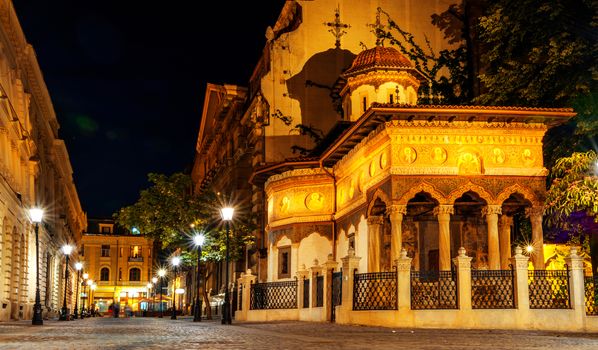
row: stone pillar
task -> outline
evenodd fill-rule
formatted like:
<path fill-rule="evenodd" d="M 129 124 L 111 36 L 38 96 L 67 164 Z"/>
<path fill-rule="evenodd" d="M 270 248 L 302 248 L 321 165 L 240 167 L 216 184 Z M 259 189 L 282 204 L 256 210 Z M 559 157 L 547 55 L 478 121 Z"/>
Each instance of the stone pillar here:
<path fill-rule="evenodd" d="M 243 286 L 242 289 L 242 301 L 241 310 L 235 310 L 235 320 L 247 320 L 247 316 L 250 309 L 251 285 L 256 282 L 257 276 L 253 275 L 251 269 L 248 269 L 246 273 L 242 273 L 240 278 L 238 279 L 238 283 Z"/>
<path fill-rule="evenodd" d="M 356 257 L 354 249 L 349 248 L 347 256 L 341 258 L 343 272 L 342 295 L 342 309 L 348 311 L 352 310 L 353 306 L 353 297 L 354 277 L 354 273 L 358 270 L 361 257 Z"/>
<path fill-rule="evenodd" d="M 305 264 L 302 264 L 300 268 L 297 272 L 297 278 L 298 282 L 297 291 L 297 304 L 299 309 L 301 309 L 305 307 L 309 307 L 311 305 L 304 306 L 303 302 L 304 302 L 303 296 L 304 294 L 304 280 L 309 278 L 310 271 L 305 267 Z"/>
<path fill-rule="evenodd" d="M 466 251 L 464 247 L 460 247 L 458 251 L 458 256 L 452 260 L 457 270 L 457 280 L 458 301 L 459 309 L 466 310 L 472 310 L 471 276 L 471 263 L 472 257 L 468 257 L 466 254 Z"/>
<path fill-rule="evenodd" d="M 319 260 L 315 259 L 314 258 L 313 265 L 310 269 L 310 285 L 311 291 L 310 296 L 311 306 L 309 307 L 315 307 L 316 303 L 317 283 L 317 276 L 319 276 L 322 272 L 322 268 L 319 264 Z"/>
<path fill-rule="evenodd" d="M 399 310 L 410 310 L 411 306 L 411 296 L 410 292 L 411 282 L 411 266 L 412 258 L 407 257 L 407 251 L 403 248 L 399 257 L 395 262 L 397 267 L 398 297 L 398 306 Z"/>
<path fill-rule="evenodd" d="M 379 272 L 380 268 L 380 264 L 381 236 L 381 228 L 384 222 L 383 216 L 371 216 L 367 219 L 368 227 L 368 272 Z"/>
<path fill-rule="evenodd" d="M 509 269 L 509 265 L 511 256 L 511 227 L 513 222 L 513 218 L 509 216 L 503 214 L 500 219 L 499 234 L 500 253 L 501 269 L 505 270 Z"/>
<path fill-rule="evenodd" d="M 531 222 L 532 232 L 532 245 L 534 249 L 532 255 L 532 262 L 535 269 L 541 270 L 545 269 L 544 259 L 543 242 L 543 230 L 542 225 L 543 211 L 543 207 L 539 206 L 534 206 L 526 209 L 526 213 L 529 217 Z"/>
<path fill-rule="evenodd" d="M 402 249 L 402 225 L 403 217 L 407 212 L 407 205 L 390 205 L 389 212 L 389 216 L 391 224 L 391 262 L 395 263 L 400 258 L 400 254 Z"/>
<path fill-rule="evenodd" d="M 496 270 L 500 269 L 500 252 L 499 248 L 498 225 L 498 216 L 502 211 L 502 207 L 499 205 L 489 205 L 482 209 L 482 214 L 486 216 L 487 223 L 488 239 L 488 262 L 490 270 Z"/>
<path fill-rule="evenodd" d="M 574 329 L 578 329 L 584 326 L 584 317 L 586 316 L 585 303 L 584 269 L 583 262 L 583 258 L 577 255 L 577 247 L 571 247 L 569 256 L 565 260 L 566 263 L 569 269 L 569 286 L 571 307 L 575 312 L 576 321 L 579 322 Z"/>
<path fill-rule="evenodd" d="M 332 273 L 338 269 L 338 262 L 333 260 L 333 255 L 329 253 L 328 260 L 323 264 L 324 270 L 324 290 L 323 297 L 324 295 L 323 305 L 325 318 L 326 322 L 331 320 L 331 311 L 332 289 Z"/>
<path fill-rule="evenodd" d="M 451 214 L 454 214 L 454 209 L 453 205 L 440 205 L 434 209 L 434 214 L 437 215 L 439 224 L 439 271 L 447 271 L 451 270 L 450 249 L 450 218 Z"/>
<path fill-rule="evenodd" d="M 528 264 L 529 258 L 523 255 L 522 247 L 515 247 L 515 255 L 510 260 L 514 268 L 515 280 L 515 295 L 516 299 L 515 301 L 518 309 L 522 312 L 529 312 L 529 297 L 528 274 Z M 528 317 L 525 313 L 524 321 Z"/>

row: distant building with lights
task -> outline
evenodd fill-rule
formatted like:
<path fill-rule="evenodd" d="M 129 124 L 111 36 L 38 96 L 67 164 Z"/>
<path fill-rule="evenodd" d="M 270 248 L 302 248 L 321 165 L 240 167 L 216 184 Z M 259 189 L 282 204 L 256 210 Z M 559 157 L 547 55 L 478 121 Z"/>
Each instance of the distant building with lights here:
<path fill-rule="evenodd" d="M 83 272 L 88 273 L 90 279 L 94 281 L 97 286 L 93 292 L 82 290 L 82 303 L 88 305 L 95 304 L 101 312 L 106 312 L 111 304 L 115 302 L 120 303 L 122 311 L 127 304 L 135 311 L 143 309 L 148 298 L 152 296 L 154 291 L 153 287 L 148 290 L 147 286 L 155 275 L 154 263 L 155 259 L 154 241 L 137 232 L 131 232 L 115 224 L 114 220 L 108 219 L 88 219 L 88 230 L 83 234 L 79 248 L 79 253 L 84 263 Z"/>

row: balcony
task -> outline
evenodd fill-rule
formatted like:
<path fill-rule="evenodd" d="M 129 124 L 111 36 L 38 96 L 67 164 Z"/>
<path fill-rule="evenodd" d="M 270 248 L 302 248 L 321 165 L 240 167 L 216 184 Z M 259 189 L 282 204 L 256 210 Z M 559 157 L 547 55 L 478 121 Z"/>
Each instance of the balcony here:
<path fill-rule="evenodd" d="M 143 262 L 143 257 L 139 256 L 140 257 L 129 257 L 128 260 L 130 262 Z"/>

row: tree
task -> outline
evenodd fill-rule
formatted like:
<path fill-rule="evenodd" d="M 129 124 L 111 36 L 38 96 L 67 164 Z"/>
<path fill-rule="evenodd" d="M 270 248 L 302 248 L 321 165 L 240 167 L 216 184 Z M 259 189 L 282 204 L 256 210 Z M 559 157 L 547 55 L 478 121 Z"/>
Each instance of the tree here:
<path fill-rule="evenodd" d="M 551 170 L 551 185 L 547 193 L 545 211 L 547 223 L 553 227 L 553 235 L 558 236 L 565 236 L 567 241 L 572 240 L 582 243 L 589 237 L 590 253 L 594 272 L 598 266 L 598 156 L 596 152 L 591 151 L 583 153 L 575 153 L 571 156 L 559 159 Z"/>
<path fill-rule="evenodd" d="M 492 2 L 479 22 L 480 38 L 486 50 L 483 63 L 485 72 L 480 76 L 484 91 L 474 102 L 485 105 L 511 105 L 537 107 L 574 107 L 578 115 L 570 124 L 550 130 L 546 139 L 545 163 L 550 167 L 558 158 L 570 155 L 574 151 L 587 151 L 598 132 L 598 108 L 596 92 L 598 73 L 598 41 L 596 37 L 598 8 L 598 2 L 591 0 L 498 0 Z"/>
<path fill-rule="evenodd" d="M 190 243 L 192 235 L 197 232 L 202 232 L 206 238 L 202 253 L 202 260 L 208 262 L 215 262 L 223 259 L 226 251 L 226 232 L 222 226 L 218 210 L 221 206 L 219 197 L 212 192 L 206 191 L 199 193 L 193 192 L 192 179 L 188 174 L 176 173 L 169 176 L 159 174 L 149 173 L 148 178 L 152 185 L 141 192 L 137 202 L 120 210 L 115 216 L 117 223 L 131 230 L 134 227 L 147 236 L 161 242 L 162 248 L 172 253 L 176 251 L 183 257 L 186 266 L 196 266 L 197 258 L 196 250 Z M 241 257 L 245 247 L 253 241 L 252 233 L 255 227 L 250 216 L 238 216 L 242 219 L 234 221 L 230 236 L 230 257 L 233 262 Z M 204 302 L 208 302 L 207 294 L 204 287 Z M 206 274 L 203 282 L 210 276 Z M 206 269 L 200 269 L 205 273 Z"/>

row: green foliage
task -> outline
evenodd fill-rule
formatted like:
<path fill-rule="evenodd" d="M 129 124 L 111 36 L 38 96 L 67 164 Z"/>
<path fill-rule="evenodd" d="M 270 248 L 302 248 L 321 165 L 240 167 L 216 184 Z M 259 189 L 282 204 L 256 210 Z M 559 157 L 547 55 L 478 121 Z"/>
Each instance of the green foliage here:
<path fill-rule="evenodd" d="M 141 191 L 139 200 L 132 205 L 122 208 L 115 216 L 116 221 L 121 225 L 129 229 L 136 227 L 142 233 L 161 242 L 164 248 L 171 250 L 180 249 L 186 262 L 195 264 L 196 258 L 192 260 L 195 248 L 190 244 L 192 235 L 197 232 L 203 232 L 206 238 L 202 254 L 202 260 L 220 260 L 224 257 L 225 249 L 225 231 L 223 226 L 219 225 L 220 219 L 218 210 L 221 206 L 218 198 L 214 193 L 206 191 L 199 194 L 194 193 L 192 189 L 192 181 L 190 176 L 182 173 L 176 173 L 170 176 L 152 173 L 147 176 L 152 184 L 149 188 Z M 244 217 L 235 221 L 231 228 L 230 242 L 231 252 L 231 259 L 235 260 L 242 254 L 244 247 L 252 242 L 251 232 L 256 228 L 250 217 Z"/>
<path fill-rule="evenodd" d="M 472 91 L 471 80 L 473 79 L 469 63 L 467 46 L 462 36 L 463 23 L 464 17 L 462 5 L 451 5 L 447 11 L 441 14 L 433 16 L 433 23 L 441 28 L 451 43 L 458 44 L 454 49 L 445 49 L 436 54 L 432 49 L 428 38 L 424 37 L 425 45 L 423 46 L 418 42 L 413 34 L 404 30 L 383 10 L 378 10 L 386 16 L 387 23 L 385 27 L 380 26 L 373 28 L 380 44 L 386 40 L 393 45 L 413 63 L 416 69 L 422 73 L 429 81 L 428 87 L 424 83 L 420 88 L 420 103 L 434 103 L 441 102 L 445 104 L 462 104 L 471 103 Z"/>
<path fill-rule="evenodd" d="M 545 213 L 550 224 L 569 230 L 576 229 L 571 224 L 570 215 L 574 213 L 582 212 L 589 217 L 593 217 L 595 222 L 598 222 L 598 171 L 597 167 L 598 155 L 593 151 L 582 153 L 574 153 L 572 156 L 559 159 L 556 163 L 551 172 L 551 185 L 547 193 Z"/>

